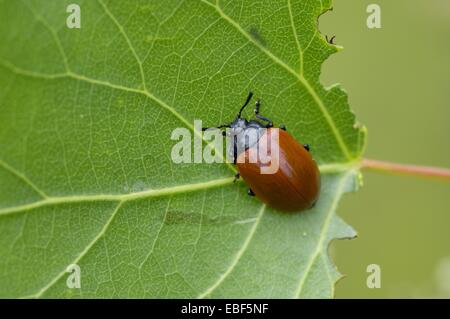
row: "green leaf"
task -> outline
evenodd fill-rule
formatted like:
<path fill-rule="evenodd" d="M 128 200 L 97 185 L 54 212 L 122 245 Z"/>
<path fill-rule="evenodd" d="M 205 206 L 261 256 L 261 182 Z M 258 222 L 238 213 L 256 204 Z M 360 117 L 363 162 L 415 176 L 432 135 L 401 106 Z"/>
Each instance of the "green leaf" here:
<path fill-rule="evenodd" d="M 0 234 L 0 297 L 331 297 L 339 274 L 328 258 L 327 247 L 331 239 L 353 237 L 355 232 L 336 216 L 336 206 L 343 193 L 357 189 L 359 173 L 356 164 L 362 152 L 366 132 L 356 124 L 345 94 L 338 86 L 324 88 L 319 81 L 321 63 L 339 48 L 328 44 L 318 30 L 317 18 L 332 6 L 329 0 L 239 1 L 77 1 L 81 8 L 81 29 L 69 29 L 66 24 L 68 1 L 4 1 L 0 2 Z M 284 123 L 291 134 L 303 143 L 308 143 L 322 173 L 322 195 L 314 209 L 298 214 L 282 214 L 265 207 L 258 199 L 247 197 L 244 183 L 233 184 L 234 171 L 228 164 L 174 164 L 170 158 L 172 145 L 171 132 L 176 127 L 192 128 L 194 119 L 202 119 L 206 126 L 230 121 L 250 89 L 262 100 L 262 112 L 277 124 Z M 77 263 L 81 269 L 81 289 L 68 289 L 66 267 Z"/>

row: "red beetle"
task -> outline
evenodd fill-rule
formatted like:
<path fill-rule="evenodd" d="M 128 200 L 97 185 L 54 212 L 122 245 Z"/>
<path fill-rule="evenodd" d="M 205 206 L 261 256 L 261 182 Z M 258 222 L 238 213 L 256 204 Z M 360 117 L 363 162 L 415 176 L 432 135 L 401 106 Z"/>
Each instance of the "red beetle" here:
<path fill-rule="evenodd" d="M 250 91 L 246 101 L 231 124 L 215 127 L 221 129 L 227 128 L 225 134 L 232 140 L 229 144 L 229 153 L 237 167 L 239 172 L 236 177 L 242 177 L 249 187 L 248 194 L 257 197 L 269 206 L 277 210 L 291 212 L 299 211 L 313 207 L 318 198 L 320 189 L 320 174 L 316 163 L 309 152 L 309 144 L 301 145 L 288 133 L 283 125 L 275 129 L 271 120 L 259 114 L 260 100 L 256 101 L 254 112 L 256 119 L 250 121 L 241 117 L 241 113 L 251 100 L 253 95 Z M 265 174 L 263 169 L 269 167 L 268 162 L 262 160 L 261 154 L 268 154 L 271 166 L 275 161 L 277 170 Z"/>

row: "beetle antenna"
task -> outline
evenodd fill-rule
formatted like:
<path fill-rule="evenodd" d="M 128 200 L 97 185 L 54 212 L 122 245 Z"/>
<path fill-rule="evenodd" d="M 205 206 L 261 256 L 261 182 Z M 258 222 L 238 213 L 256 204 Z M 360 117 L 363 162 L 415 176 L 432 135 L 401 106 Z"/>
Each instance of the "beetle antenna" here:
<path fill-rule="evenodd" d="M 241 114 L 242 112 L 249 103 L 253 95 L 252 91 L 251 93 L 250 91 L 246 101 L 239 111 L 237 115 L 237 118 L 241 118 Z"/>

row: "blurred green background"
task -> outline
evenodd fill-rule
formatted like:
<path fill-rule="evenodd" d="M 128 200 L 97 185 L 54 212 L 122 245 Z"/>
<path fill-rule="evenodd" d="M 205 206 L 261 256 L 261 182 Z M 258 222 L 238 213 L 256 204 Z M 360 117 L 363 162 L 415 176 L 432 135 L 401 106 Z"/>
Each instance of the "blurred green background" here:
<path fill-rule="evenodd" d="M 382 1 L 334 0 L 334 11 L 327 13 L 320 18 L 320 29 L 323 34 L 336 35 L 336 43 L 345 47 L 343 51 L 332 56 L 324 65 L 322 71 L 322 81 L 326 86 L 339 81 L 348 92 L 350 104 L 360 122 L 368 127 L 368 142 L 365 156 L 369 158 L 399 162 L 450 167 L 449 127 L 450 109 L 450 0 L 388 0 Z M 339 214 L 358 231 L 358 239 L 350 241 L 335 241 L 330 250 L 340 271 L 347 276 L 337 284 L 336 298 L 421 297 L 450 298 L 450 184 L 445 182 L 364 171 L 364 186 L 358 193 L 345 196 L 338 210 Z M 382 29 L 368 29 L 366 25 L 366 9 L 369 3 L 379 4 L 381 8 Z M 366 287 L 367 264 L 379 264 L 381 268 L 381 289 L 370 289 Z"/>

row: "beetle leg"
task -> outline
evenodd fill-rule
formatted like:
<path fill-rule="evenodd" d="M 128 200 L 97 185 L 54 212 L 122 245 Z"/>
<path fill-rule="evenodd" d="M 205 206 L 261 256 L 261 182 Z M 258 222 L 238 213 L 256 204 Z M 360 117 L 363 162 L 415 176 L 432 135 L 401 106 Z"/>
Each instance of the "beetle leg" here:
<path fill-rule="evenodd" d="M 234 184 L 240 177 L 240 173 L 239 172 L 235 174 L 233 182 Z"/>
<path fill-rule="evenodd" d="M 304 144 L 303 146 L 309 153 L 310 149 L 310 148 L 309 144 Z"/>
<path fill-rule="evenodd" d="M 283 124 L 281 124 L 279 128 L 285 131 L 287 130 L 285 125 Z"/>
<path fill-rule="evenodd" d="M 255 108 L 254 111 L 255 115 L 259 114 L 259 110 L 260 110 L 261 103 L 260 99 L 258 99 L 255 104 Z"/>
<path fill-rule="evenodd" d="M 259 114 L 261 103 L 262 102 L 258 99 L 255 104 L 255 111 L 254 109 L 255 116 L 256 118 L 261 120 L 267 122 L 266 128 L 274 127 L 273 126 L 273 122 L 269 119 Z"/>
<path fill-rule="evenodd" d="M 267 128 L 273 127 L 273 122 L 269 119 L 265 117 L 258 114 L 254 115 L 257 116 L 255 117 L 263 121 L 267 122 L 266 127 Z"/>
<path fill-rule="evenodd" d="M 237 159 L 237 137 L 235 134 L 233 137 L 233 164 L 236 165 Z"/>
<path fill-rule="evenodd" d="M 255 194 L 250 187 L 249 189 L 248 187 L 247 194 L 250 196 L 255 196 Z"/>

